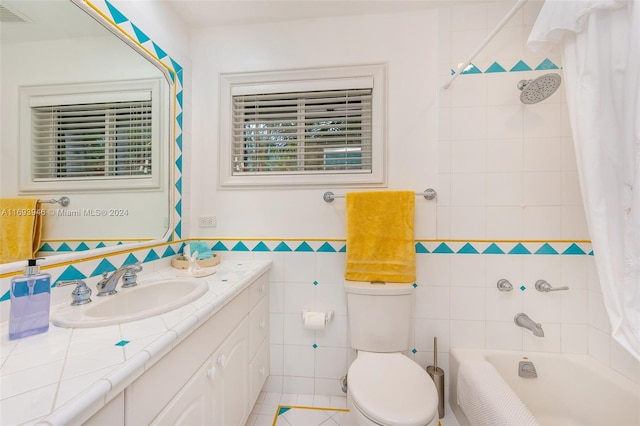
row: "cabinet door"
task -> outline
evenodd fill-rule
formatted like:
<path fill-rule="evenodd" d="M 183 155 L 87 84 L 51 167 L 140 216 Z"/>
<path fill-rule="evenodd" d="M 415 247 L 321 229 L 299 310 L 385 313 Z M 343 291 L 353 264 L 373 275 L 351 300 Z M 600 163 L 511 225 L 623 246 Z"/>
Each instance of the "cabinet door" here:
<path fill-rule="evenodd" d="M 244 425 L 249 413 L 248 382 L 248 321 L 246 317 L 216 352 L 212 360 L 215 365 L 215 371 L 212 375 L 213 420 L 212 425 Z"/>
<path fill-rule="evenodd" d="M 124 424 L 124 392 L 122 392 L 112 400 L 86 422 L 82 425 L 93 426 L 108 426 Z"/>
<path fill-rule="evenodd" d="M 196 373 L 151 423 L 153 425 L 213 425 L 212 395 L 212 386 L 215 370 L 211 361 L 207 361 Z"/>

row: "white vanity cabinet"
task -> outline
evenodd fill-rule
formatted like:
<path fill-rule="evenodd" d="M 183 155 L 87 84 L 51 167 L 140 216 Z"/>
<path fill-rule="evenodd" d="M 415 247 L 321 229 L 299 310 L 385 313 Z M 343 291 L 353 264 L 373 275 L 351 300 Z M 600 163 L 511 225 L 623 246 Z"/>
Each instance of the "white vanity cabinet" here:
<path fill-rule="evenodd" d="M 155 424 L 160 425 L 206 425 L 223 426 L 244 425 L 269 372 L 269 345 L 268 340 L 269 320 L 268 273 L 264 273 L 218 312 L 176 346 L 125 390 L 125 425 Z"/>

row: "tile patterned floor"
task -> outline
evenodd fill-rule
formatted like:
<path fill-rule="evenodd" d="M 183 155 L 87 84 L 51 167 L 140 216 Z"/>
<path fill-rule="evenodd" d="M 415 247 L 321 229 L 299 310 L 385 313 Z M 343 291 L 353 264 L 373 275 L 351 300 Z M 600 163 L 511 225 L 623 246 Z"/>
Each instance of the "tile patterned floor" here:
<path fill-rule="evenodd" d="M 334 426 L 338 425 L 343 426 L 349 425 L 348 418 L 348 411 L 346 407 L 346 397 L 319 395 L 293 394 L 283 394 L 262 392 L 259 397 L 245 426 Z M 446 406 L 445 416 L 441 421 L 441 426 L 459 426 L 450 408 Z"/>

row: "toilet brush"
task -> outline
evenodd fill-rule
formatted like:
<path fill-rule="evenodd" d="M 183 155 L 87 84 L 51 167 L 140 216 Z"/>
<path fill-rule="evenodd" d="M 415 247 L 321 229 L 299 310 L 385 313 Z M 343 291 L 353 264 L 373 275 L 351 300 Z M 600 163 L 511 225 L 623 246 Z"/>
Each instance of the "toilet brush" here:
<path fill-rule="evenodd" d="M 435 383 L 436 389 L 438 396 L 438 410 L 439 418 L 443 418 L 445 414 L 444 405 L 444 389 L 445 385 L 444 378 L 444 373 L 443 369 L 437 366 L 437 337 L 434 337 L 434 365 L 426 368 L 427 372 Z"/>

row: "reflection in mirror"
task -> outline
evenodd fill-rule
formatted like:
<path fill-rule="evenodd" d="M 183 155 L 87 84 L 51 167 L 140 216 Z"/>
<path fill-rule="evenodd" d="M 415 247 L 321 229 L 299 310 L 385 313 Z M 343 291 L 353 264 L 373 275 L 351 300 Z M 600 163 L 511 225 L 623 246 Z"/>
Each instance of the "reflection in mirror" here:
<path fill-rule="evenodd" d="M 170 160 L 172 141 L 171 88 L 163 71 L 69 0 L 16 1 L 3 0 L 1 5 L 15 16 L 0 26 L 1 97 L 0 140 L 2 155 L 0 159 L 0 198 L 22 197 L 49 200 L 67 196 L 71 203 L 66 207 L 56 204 L 39 204 L 42 222 L 42 245 L 39 255 L 97 248 L 136 241 L 145 241 L 163 237 L 170 228 Z M 33 140 L 41 141 L 42 128 L 47 125 L 44 154 L 37 158 L 33 153 Z M 126 116 L 118 107 L 125 101 L 140 109 Z M 39 109 L 48 110 L 46 121 L 38 121 Z M 85 122 L 92 122 L 88 131 Z M 43 163 L 47 172 L 41 172 Z"/>

